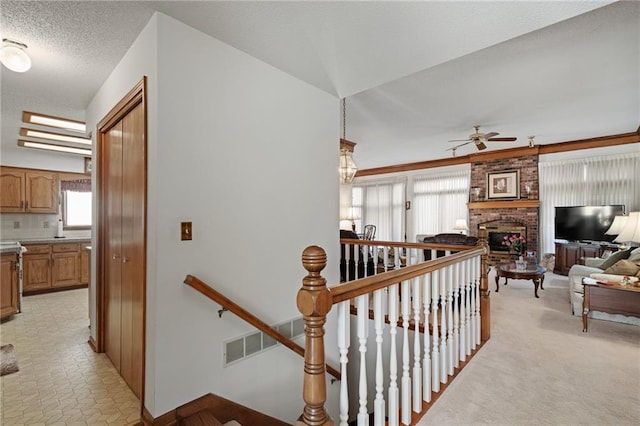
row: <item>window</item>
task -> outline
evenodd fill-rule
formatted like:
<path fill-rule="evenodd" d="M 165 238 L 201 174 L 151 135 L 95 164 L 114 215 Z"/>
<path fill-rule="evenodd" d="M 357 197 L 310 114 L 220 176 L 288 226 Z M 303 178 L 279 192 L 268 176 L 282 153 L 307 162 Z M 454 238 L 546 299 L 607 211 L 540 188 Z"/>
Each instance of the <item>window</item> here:
<path fill-rule="evenodd" d="M 391 241 L 404 241 L 405 205 L 405 179 L 369 182 L 358 184 L 354 184 L 352 188 L 352 206 L 361 219 L 356 221 L 356 227 L 361 233 L 364 225 L 372 224 L 376 226 L 376 240 Z"/>
<path fill-rule="evenodd" d="M 637 210 L 640 206 L 640 182 L 637 177 L 640 172 L 640 154 L 636 153 L 623 154 L 604 156 L 595 156 L 584 158 L 571 158 L 555 159 L 558 157 L 550 154 L 539 162 L 540 199 L 543 201 L 541 205 L 539 230 L 540 236 L 540 250 L 544 253 L 553 253 L 555 238 L 554 219 L 556 206 L 602 205 L 613 204 L 624 204 L 627 212 Z"/>
<path fill-rule="evenodd" d="M 425 175 L 416 176 L 413 180 L 413 230 L 415 234 L 424 234 L 431 235 L 448 232 L 454 232 L 453 228 L 457 219 L 467 218 L 468 213 L 467 209 L 468 193 L 470 185 L 470 167 L 466 166 L 462 169 L 446 171 L 442 170 Z"/>
<path fill-rule="evenodd" d="M 92 224 L 92 204 L 91 179 L 78 179 L 76 180 L 61 180 L 61 185 L 62 197 L 61 206 L 63 223 L 64 229 L 90 229 Z"/>

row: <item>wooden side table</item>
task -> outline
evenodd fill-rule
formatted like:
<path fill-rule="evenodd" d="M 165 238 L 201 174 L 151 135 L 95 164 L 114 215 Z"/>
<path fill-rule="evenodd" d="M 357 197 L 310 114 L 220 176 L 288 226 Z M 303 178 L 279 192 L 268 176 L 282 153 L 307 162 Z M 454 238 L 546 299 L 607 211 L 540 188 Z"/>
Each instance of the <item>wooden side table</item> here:
<path fill-rule="evenodd" d="M 584 293 L 582 318 L 583 322 L 583 332 L 587 332 L 588 326 L 588 313 L 592 310 L 606 312 L 612 314 L 620 314 L 628 316 L 640 317 L 640 287 L 629 285 L 621 285 L 617 283 L 603 282 L 592 283 L 583 279 Z"/>

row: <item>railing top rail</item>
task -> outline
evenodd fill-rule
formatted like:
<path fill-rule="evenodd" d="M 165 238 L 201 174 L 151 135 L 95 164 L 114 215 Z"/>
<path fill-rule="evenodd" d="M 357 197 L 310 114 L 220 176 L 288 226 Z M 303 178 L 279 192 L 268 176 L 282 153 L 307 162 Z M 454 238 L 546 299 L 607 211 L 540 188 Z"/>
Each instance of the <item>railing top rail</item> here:
<path fill-rule="evenodd" d="M 475 246 L 470 248 L 448 256 L 428 261 L 360 279 L 336 285 L 329 288 L 332 299 L 332 304 L 339 303 L 389 286 L 397 283 L 417 277 L 454 264 L 486 253 L 486 248 Z M 455 246 L 453 247 L 469 247 L 469 246 Z"/>
<path fill-rule="evenodd" d="M 340 238 L 340 244 L 355 244 L 367 246 L 382 246 L 406 248 L 427 249 L 434 249 L 453 250 L 460 251 L 472 249 L 477 247 L 477 245 L 448 244 L 444 243 L 420 243 L 404 242 L 392 241 L 370 240 L 362 240 L 356 239 Z"/>

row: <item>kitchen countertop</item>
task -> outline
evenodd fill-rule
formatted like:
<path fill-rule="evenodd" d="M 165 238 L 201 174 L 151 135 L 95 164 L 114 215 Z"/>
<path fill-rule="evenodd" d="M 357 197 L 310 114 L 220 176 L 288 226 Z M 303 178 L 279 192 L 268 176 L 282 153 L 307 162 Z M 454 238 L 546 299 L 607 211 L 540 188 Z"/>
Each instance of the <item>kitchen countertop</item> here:
<path fill-rule="evenodd" d="M 21 245 L 15 242 L 1 242 L 0 245 L 0 253 L 20 253 L 22 249 Z"/>
<path fill-rule="evenodd" d="M 87 237 L 70 237 L 58 238 L 52 237 L 30 238 L 26 238 L 22 239 L 18 238 L 12 241 L 17 241 L 24 245 L 25 244 L 46 244 L 65 243 L 84 242 L 91 241 L 91 236 Z M 0 242 L 0 244 L 5 244 L 4 242 Z"/>

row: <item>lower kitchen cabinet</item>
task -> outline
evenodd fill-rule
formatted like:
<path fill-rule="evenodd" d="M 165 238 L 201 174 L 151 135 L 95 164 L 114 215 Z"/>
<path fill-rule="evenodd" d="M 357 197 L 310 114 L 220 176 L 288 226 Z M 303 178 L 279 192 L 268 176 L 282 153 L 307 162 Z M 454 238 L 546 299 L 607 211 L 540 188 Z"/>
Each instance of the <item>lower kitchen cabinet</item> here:
<path fill-rule="evenodd" d="M 51 288 L 51 244 L 38 244 L 36 245 L 24 245 L 28 251 L 23 255 L 23 294 L 33 291 L 46 290 Z"/>
<path fill-rule="evenodd" d="M 0 318 L 3 319 L 17 313 L 19 310 L 18 291 L 18 269 L 17 267 L 18 257 L 16 253 L 2 253 L 0 256 Z"/>
<path fill-rule="evenodd" d="M 73 243 L 33 244 L 24 244 L 28 251 L 23 255 L 23 294 L 28 294 L 32 292 L 41 292 L 66 288 L 74 288 L 88 284 L 88 273 L 82 272 L 89 269 L 89 257 L 83 255 L 83 249 L 89 242 Z"/>

